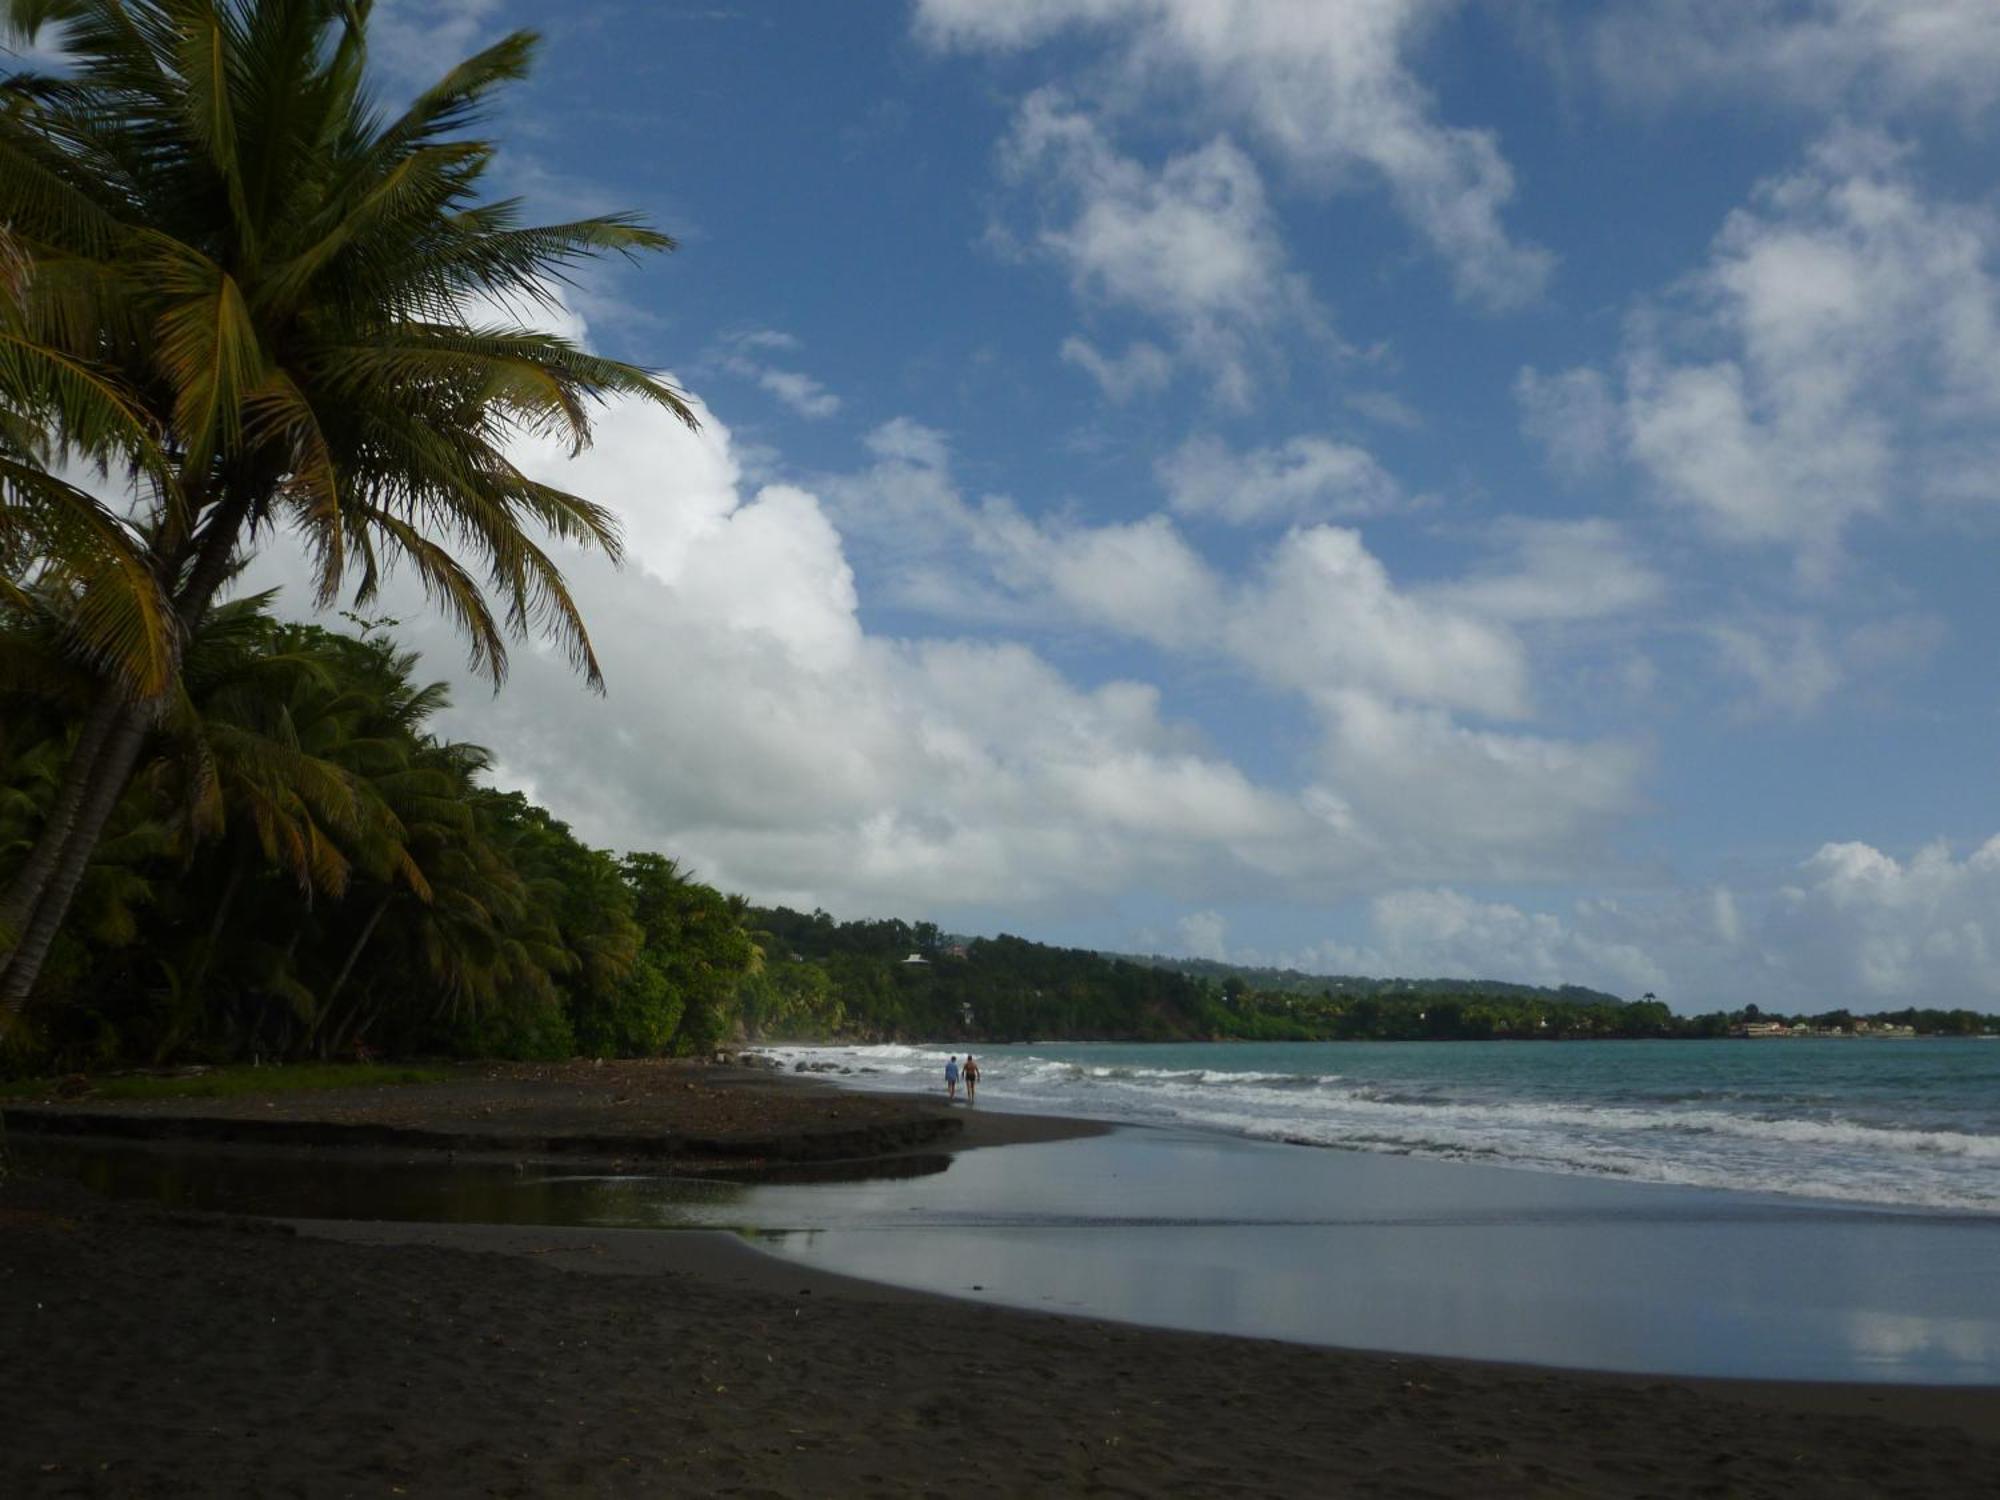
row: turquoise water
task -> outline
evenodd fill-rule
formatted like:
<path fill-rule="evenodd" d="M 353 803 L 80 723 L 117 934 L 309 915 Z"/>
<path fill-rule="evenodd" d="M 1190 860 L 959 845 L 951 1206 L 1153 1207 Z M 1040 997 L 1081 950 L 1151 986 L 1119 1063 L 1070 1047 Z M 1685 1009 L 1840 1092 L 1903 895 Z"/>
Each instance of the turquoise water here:
<path fill-rule="evenodd" d="M 1520 1043 L 1035 1044 L 984 1049 L 982 1099 L 1009 1108 L 1225 1131 L 1249 1137 L 1555 1172 L 1918 1208 L 2000 1212 L 2000 1043 L 1965 1040 L 1886 1041 L 1818 1039 L 1772 1041 Z M 902 1089 L 939 1084 L 949 1047 L 769 1048 L 781 1059 L 850 1068 L 842 1083 Z"/>

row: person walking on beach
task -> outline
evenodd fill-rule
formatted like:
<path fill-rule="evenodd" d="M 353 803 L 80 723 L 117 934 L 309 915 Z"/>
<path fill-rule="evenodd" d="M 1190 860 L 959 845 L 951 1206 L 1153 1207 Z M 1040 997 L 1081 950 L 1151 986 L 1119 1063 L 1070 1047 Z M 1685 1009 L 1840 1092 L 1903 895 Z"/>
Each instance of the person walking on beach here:
<path fill-rule="evenodd" d="M 972 1055 L 968 1054 L 965 1059 L 961 1074 L 964 1084 L 968 1105 L 974 1103 L 976 1088 L 980 1074 L 979 1066 Z"/>
<path fill-rule="evenodd" d="M 955 1102 L 958 1083 L 960 1076 L 960 1068 L 957 1057 L 953 1055 L 947 1063 L 945 1069 L 945 1078 L 948 1094 L 948 1099 Z"/>

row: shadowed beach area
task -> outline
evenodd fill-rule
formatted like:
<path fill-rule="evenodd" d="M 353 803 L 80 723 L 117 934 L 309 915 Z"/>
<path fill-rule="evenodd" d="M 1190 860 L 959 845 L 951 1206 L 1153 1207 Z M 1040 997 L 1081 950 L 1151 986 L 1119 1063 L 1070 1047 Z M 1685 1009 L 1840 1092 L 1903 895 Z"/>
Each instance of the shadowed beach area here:
<path fill-rule="evenodd" d="M 1358 1352 L 1159 1330 L 980 1305 L 848 1279 L 759 1253 L 732 1235 L 577 1226 L 273 1221 L 110 1200 L 46 1177 L 0 1188 L 0 1341 L 33 1355 L 0 1366 L 10 1437 L 0 1455 L 0 1493 L 32 1495 L 215 1494 L 769 1494 L 1972 1495 L 1989 1493 L 2000 1457 L 2000 1391 L 1613 1376 Z M 627 1109 L 656 1127 L 677 1107 L 712 1123 L 731 1107 L 739 1139 L 853 1127 L 855 1105 L 934 1118 L 933 1101 L 855 1097 L 744 1070 L 654 1069 L 642 1075 L 489 1079 L 398 1091 L 372 1117 L 452 1132 L 505 1113 L 519 1138 L 547 1139 L 558 1098 L 578 1135 L 609 1134 L 601 1115 Z M 1085 1125 L 959 1110 L 953 1144 L 1051 1137 Z M 238 1101 L 207 1116 L 363 1120 L 368 1106 L 326 1094 L 273 1107 Z M 216 1100 L 118 1113 L 190 1119 Z"/>
<path fill-rule="evenodd" d="M 585 1061 L 556 1063 L 475 1063 L 453 1067 L 442 1082 L 324 1089 L 287 1093 L 101 1101 L 85 1085 L 18 1098 L 0 1113 L 10 1131 L 23 1135 L 394 1152 L 669 1167 L 677 1174 L 744 1173 L 791 1164 L 873 1160 L 917 1153 L 1086 1136 L 1106 1128 L 1093 1122 L 951 1109 L 942 1099 L 843 1092 L 817 1079 L 755 1066 L 718 1066 L 663 1060 Z"/>

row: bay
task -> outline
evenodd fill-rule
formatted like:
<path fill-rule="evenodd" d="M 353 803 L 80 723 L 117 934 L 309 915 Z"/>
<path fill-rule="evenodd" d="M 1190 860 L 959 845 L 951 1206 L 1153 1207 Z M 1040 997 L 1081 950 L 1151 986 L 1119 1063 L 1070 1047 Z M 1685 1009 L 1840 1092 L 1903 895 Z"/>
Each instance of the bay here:
<path fill-rule="evenodd" d="M 1011 1109 L 1202 1129 L 1324 1147 L 1474 1162 L 1509 1168 L 1913 1208 L 2000 1213 L 2000 1044 L 1965 1039 L 1518 1043 L 1038 1043 L 980 1048 L 982 1102 Z M 832 1070 L 843 1085 L 893 1089 L 940 1087 L 951 1044 L 762 1048 L 784 1065 Z"/>

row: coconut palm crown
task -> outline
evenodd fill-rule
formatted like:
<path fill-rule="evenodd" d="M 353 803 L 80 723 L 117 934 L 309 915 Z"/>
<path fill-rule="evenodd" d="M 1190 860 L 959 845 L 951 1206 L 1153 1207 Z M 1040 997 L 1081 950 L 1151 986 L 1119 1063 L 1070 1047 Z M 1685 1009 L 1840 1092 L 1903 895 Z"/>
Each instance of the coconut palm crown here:
<path fill-rule="evenodd" d="M 539 631 L 558 643 L 594 687 L 602 679 L 578 608 L 545 544 L 549 539 L 617 554 L 617 526 L 602 506 L 524 475 L 507 450 L 523 433 L 588 443 L 592 406 L 612 396 L 650 400 L 693 422 L 678 391 L 640 368 L 595 356 L 523 321 L 549 308 L 568 269 L 591 256 L 671 249 L 671 240 L 627 214 L 524 226 L 516 202 L 481 197 L 494 145 L 469 136 L 496 88 L 525 75 L 536 39 L 518 32 L 463 62 L 398 113 L 378 108 L 366 85 L 367 0 L 0 0 L 0 32 L 60 47 L 62 69 L 0 78 L 0 213 L 17 261 L 0 308 L 0 559 L 16 582 L 23 567 L 67 568 L 81 598 L 74 644 L 104 682 L 40 840 L 0 895 L 0 1011 L 20 1005 L 107 814 L 174 693 L 182 644 L 245 554 L 282 529 L 295 533 L 311 554 L 322 607 L 348 591 L 365 603 L 391 568 L 407 567 L 468 638 L 473 668 L 500 682 L 509 638 Z M 116 516 L 50 472 L 57 458 L 131 479 L 137 505 Z"/>

